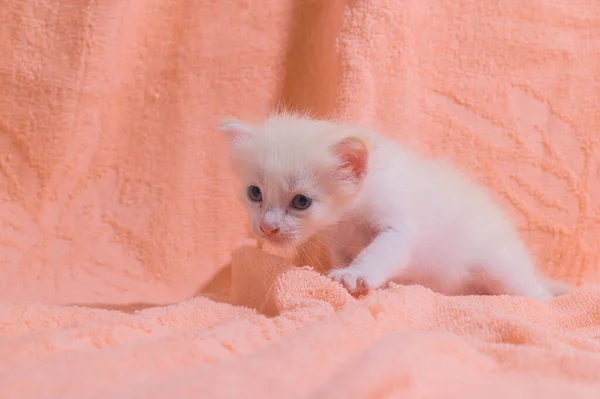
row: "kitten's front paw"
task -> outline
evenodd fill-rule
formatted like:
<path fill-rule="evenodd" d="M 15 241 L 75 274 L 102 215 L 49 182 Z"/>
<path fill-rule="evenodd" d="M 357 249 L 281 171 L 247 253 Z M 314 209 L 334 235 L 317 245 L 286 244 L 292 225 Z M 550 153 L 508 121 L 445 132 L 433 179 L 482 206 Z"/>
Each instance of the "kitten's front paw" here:
<path fill-rule="evenodd" d="M 369 272 L 353 266 L 334 270 L 328 274 L 331 279 L 340 283 L 352 294 L 362 294 L 380 288 L 385 282 L 372 273 Z"/>

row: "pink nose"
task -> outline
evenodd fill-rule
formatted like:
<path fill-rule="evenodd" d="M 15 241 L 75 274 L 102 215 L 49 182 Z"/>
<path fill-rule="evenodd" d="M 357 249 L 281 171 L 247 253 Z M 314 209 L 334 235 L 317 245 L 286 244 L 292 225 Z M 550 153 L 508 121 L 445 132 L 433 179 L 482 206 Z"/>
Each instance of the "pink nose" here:
<path fill-rule="evenodd" d="M 270 237 L 275 235 L 278 234 L 280 229 L 272 225 L 267 223 L 261 222 L 259 226 L 261 230 L 265 235 L 265 236 Z"/>

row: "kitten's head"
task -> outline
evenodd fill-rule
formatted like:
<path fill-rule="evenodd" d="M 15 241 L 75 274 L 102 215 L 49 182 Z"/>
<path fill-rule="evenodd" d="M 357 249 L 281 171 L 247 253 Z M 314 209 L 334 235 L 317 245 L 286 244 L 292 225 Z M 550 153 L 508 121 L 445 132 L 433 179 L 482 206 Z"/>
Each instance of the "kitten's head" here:
<path fill-rule="evenodd" d="M 369 152 L 367 140 L 355 129 L 348 126 L 283 115 L 267 118 L 263 124 L 256 126 L 235 120 L 223 121 L 220 130 L 228 137 L 233 166 L 242 186 L 241 197 L 251 216 L 251 227 L 254 234 L 278 246 L 295 246 L 315 233 L 336 223 L 352 206 L 360 192 L 368 169 Z"/>

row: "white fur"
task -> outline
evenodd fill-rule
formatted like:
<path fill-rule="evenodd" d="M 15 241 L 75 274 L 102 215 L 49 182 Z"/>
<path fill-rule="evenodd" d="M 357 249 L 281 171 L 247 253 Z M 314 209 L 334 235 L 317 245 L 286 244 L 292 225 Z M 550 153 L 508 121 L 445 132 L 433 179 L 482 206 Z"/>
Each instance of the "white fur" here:
<path fill-rule="evenodd" d="M 546 300 L 554 297 L 547 282 L 537 274 L 527 250 L 513 226 L 484 190 L 448 165 L 439 161 L 429 160 L 410 152 L 398 143 L 376 133 L 358 127 L 277 114 L 258 126 L 250 126 L 237 121 L 226 122 L 221 129 L 230 135 L 233 165 L 242 183 L 242 198 L 252 216 L 252 228 L 255 234 L 263 236 L 257 225 L 264 220 L 281 227 L 281 234 L 273 243 L 294 246 L 315 234 L 327 243 L 336 268 L 329 275 L 353 293 L 377 289 L 392 281 L 405 284 L 420 284 L 442 294 L 498 294 L 521 295 Z M 332 151 L 333 146 L 345 137 L 359 137 L 368 148 L 368 165 L 365 177 L 355 182 L 339 177 L 340 161 Z M 314 202 L 308 210 L 300 211 L 290 208 L 291 197 L 299 193 L 310 196 Z M 249 200 L 246 191 L 248 185 L 259 185 L 263 193 L 263 202 L 258 204 Z"/>

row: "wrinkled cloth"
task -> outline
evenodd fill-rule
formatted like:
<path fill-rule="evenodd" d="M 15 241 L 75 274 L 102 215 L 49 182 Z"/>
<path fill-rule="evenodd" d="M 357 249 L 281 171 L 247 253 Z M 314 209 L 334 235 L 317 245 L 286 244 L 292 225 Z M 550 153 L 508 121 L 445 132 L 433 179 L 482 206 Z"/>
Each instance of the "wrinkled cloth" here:
<path fill-rule="evenodd" d="M 600 376 L 598 360 L 600 247 L 600 3 L 558 0 L 512 2 L 340 0 L 283 0 L 220 2 L 206 0 L 79 2 L 17 0 L 0 3 L 0 313 L 0 397 L 46 398 L 117 397 L 319 397 L 521 397 L 598 397 Z M 318 273 L 318 263 L 295 269 L 289 261 L 245 244 L 233 250 L 247 234 L 247 218 L 238 199 L 224 141 L 215 128 L 223 116 L 255 120 L 280 107 L 369 124 L 427 156 L 446 157 L 488 189 L 517 225 L 541 270 L 548 276 L 582 287 L 549 303 L 509 297 L 443 297 L 420 287 L 394 287 L 357 299 Z"/>

